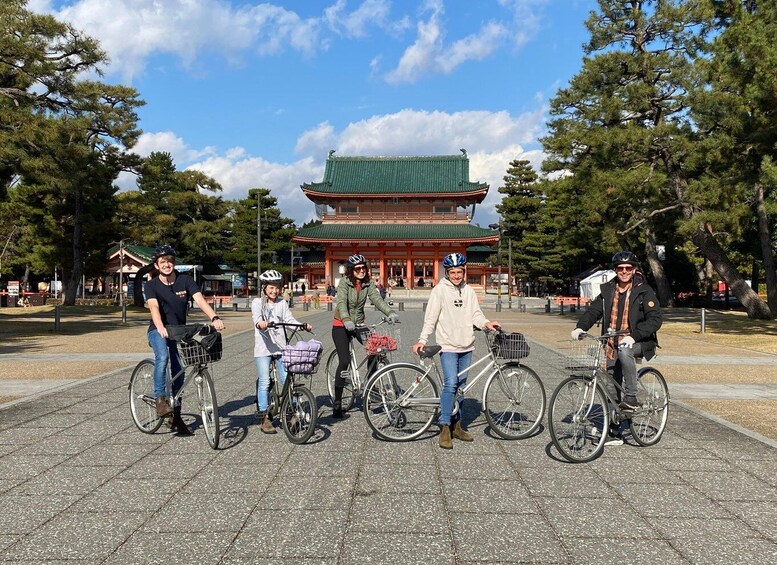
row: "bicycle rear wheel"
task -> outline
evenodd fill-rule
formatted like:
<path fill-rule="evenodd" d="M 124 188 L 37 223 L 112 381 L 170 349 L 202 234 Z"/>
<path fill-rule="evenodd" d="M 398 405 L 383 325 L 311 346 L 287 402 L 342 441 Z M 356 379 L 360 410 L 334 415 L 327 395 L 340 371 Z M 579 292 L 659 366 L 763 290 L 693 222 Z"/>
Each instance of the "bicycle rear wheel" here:
<path fill-rule="evenodd" d="M 197 390 L 199 404 L 199 408 L 206 437 L 209 444 L 213 449 L 217 449 L 220 437 L 219 422 L 219 412 L 215 389 L 212 378 L 207 368 L 203 368 L 195 379 Z"/>
<path fill-rule="evenodd" d="M 153 360 L 147 359 L 140 362 L 134 369 L 128 386 L 130 410 L 134 422 L 138 429 L 144 433 L 155 433 L 163 423 L 163 419 L 158 417 L 156 413 L 154 390 L 154 369 L 155 365 Z"/>
<path fill-rule="evenodd" d="M 426 373 L 422 367 L 409 363 L 393 363 L 376 372 L 367 383 L 364 394 L 363 409 L 367 422 L 378 438 L 388 441 L 408 441 L 418 437 L 430 427 L 437 415 L 439 407 L 439 388 L 437 382 L 428 376 L 418 381 Z"/>
<path fill-rule="evenodd" d="M 659 442 L 665 429 L 668 417 L 669 394 L 665 379 L 659 371 L 651 367 L 645 367 L 638 372 L 638 386 L 637 399 L 640 406 L 630 417 L 630 430 L 635 441 L 643 446 L 650 446 Z"/>
<path fill-rule="evenodd" d="M 545 412 L 546 394 L 542 381 L 534 371 L 516 362 L 509 362 L 496 369 L 485 383 L 483 409 L 486 420 L 494 433 L 507 440 L 523 439 L 533 434 L 540 425 Z"/>
<path fill-rule="evenodd" d="M 593 380 L 574 376 L 563 381 L 555 390 L 550 401 L 548 422 L 553 443 L 564 458 L 573 463 L 589 462 L 599 456 L 603 450 L 608 431 L 609 421 L 608 405 L 605 395 L 599 386 L 594 386 Z"/>
<path fill-rule="evenodd" d="M 337 369 L 339 364 L 339 358 L 336 350 L 333 350 L 328 357 L 326 365 L 327 385 L 330 398 L 333 403 L 335 395 L 335 377 L 337 373 Z M 346 378 L 341 400 L 342 410 L 345 411 L 349 410 L 354 406 L 355 397 L 352 377 Z M 351 374 L 350 365 L 347 373 Z"/>
<path fill-rule="evenodd" d="M 301 444 L 305 442 L 311 437 L 315 430 L 318 414 L 316 401 L 312 392 L 304 386 L 297 385 L 292 388 L 283 400 L 280 416 L 282 427 L 289 441 L 295 444 Z"/>

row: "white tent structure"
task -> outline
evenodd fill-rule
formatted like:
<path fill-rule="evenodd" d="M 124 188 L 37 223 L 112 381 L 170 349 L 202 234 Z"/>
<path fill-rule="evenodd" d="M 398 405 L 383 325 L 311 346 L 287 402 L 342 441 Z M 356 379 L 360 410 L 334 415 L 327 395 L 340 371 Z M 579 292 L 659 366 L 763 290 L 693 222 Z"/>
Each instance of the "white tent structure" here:
<path fill-rule="evenodd" d="M 598 270 L 584 279 L 580 281 L 580 296 L 592 300 L 600 294 L 600 286 L 605 283 L 613 279 L 616 275 L 615 271 L 609 269 L 607 270 Z"/>

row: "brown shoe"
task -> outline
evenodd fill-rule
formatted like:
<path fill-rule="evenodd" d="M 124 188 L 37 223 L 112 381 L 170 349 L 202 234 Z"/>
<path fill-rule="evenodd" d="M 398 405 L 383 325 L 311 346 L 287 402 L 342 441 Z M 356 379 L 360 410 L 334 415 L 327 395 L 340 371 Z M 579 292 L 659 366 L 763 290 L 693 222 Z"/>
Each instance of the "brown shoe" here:
<path fill-rule="evenodd" d="M 155 399 L 156 415 L 161 418 L 167 417 L 173 413 L 173 409 L 172 409 L 167 401 L 167 396 L 162 396 Z"/>
<path fill-rule="evenodd" d="M 268 434 L 276 434 L 277 432 L 268 413 L 265 413 L 260 429 L 263 433 Z"/>
<path fill-rule="evenodd" d="M 439 446 L 444 449 L 452 449 L 453 447 L 451 436 L 451 431 L 449 425 L 443 425 L 441 428 L 441 432 L 439 438 Z"/>
<path fill-rule="evenodd" d="M 472 434 L 462 428 L 460 421 L 457 421 L 454 426 L 452 436 L 457 439 L 462 441 L 469 442 L 475 441 Z"/>

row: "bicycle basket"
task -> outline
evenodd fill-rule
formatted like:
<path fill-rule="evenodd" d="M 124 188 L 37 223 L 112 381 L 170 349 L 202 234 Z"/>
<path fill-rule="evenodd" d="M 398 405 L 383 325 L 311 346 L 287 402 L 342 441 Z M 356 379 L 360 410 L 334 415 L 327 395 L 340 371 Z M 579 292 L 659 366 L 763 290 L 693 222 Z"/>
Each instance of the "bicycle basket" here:
<path fill-rule="evenodd" d="M 602 342 L 597 340 L 586 339 L 567 342 L 568 346 L 566 352 L 567 354 L 564 359 L 564 368 L 570 372 L 581 371 L 588 372 L 597 368 L 606 368 L 606 359 Z"/>
<path fill-rule="evenodd" d="M 496 357 L 504 359 L 519 359 L 527 357 L 530 351 L 529 345 L 522 334 L 517 332 L 507 334 L 505 333 L 497 333 L 494 337 L 492 344 L 492 350 Z"/>
<path fill-rule="evenodd" d="M 220 361 L 222 357 L 222 335 L 217 332 L 202 336 L 199 333 L 191 338 L 178 341 L 177 343 L 179 355 L 182 365 L 187 366 L 199 364 L 205 364 Z"/>
<path fill-rule="evenodd" d="M 374 333 L 370 335 L 365 344 L 365 348 L 367 355 L 378 355 L 388 351 L 396 351 L 398 347 L 398 341 L 391 336 Z"/>
<path fill-rule="evenodd" d="M 286 370 L 298 374 L 312 374 L 316 372 L 319 363 L 323 352 L 323 347 L 320 341 L 313 339 L 306 341 L 299 341 L 293 345 L 287 345 L 282 352 L 282 361 Z"/>

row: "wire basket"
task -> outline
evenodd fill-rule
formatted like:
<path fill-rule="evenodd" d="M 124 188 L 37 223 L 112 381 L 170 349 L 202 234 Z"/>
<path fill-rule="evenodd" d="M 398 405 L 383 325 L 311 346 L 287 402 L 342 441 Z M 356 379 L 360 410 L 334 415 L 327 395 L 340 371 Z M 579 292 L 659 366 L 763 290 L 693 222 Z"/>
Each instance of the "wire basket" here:
<path fill-rule="evenodd" d="M 506 359 L 519 359 L 527 357 L 530 351 L 529 345 L 523 334 L 516 332 L 511 333 L 497 333 L 494 337 L 491 343 L 491 349 L 497 358 Z"/>
<path fill-rule="evenodd" d="M 282 354 L 282 361 L 286 370 L 299 375 L 311 375 L 316 372 L 322 356 L 323 348 L 321 342 L 313 339 L 308 341 L 299 341 L 293 345 L 287 345 Z"/>
<path fill-rule="evenodd" d="M 366 353 L 371 356 L 378 355 L 382 355 L 399 349 L 401 342 L 400 330 L 397 324 L 378 324 L 370 334 L 364 344 Z"/>
<path fill-rule="evenodd" d="M 606 358 L 604 346 L 605 342 L 594 339 L 583 339 L 563 342 L 563 348 L 565 355 L 563 359 L 563 368 L 571 374 L 589 373 L 595 369 L 606 369 Z"/>
<path fill-rule="evenodd" d="M 177 342 L 178 351 L 181 362 L 184 366 L 188 366 L 200 364 L 206 364 L 219 361 L 221 360 L 223 351 L 221 334 L 217 333 L 213 339 L 211 345 L 207 348 L 195 340 L 181 340 Z"/>

